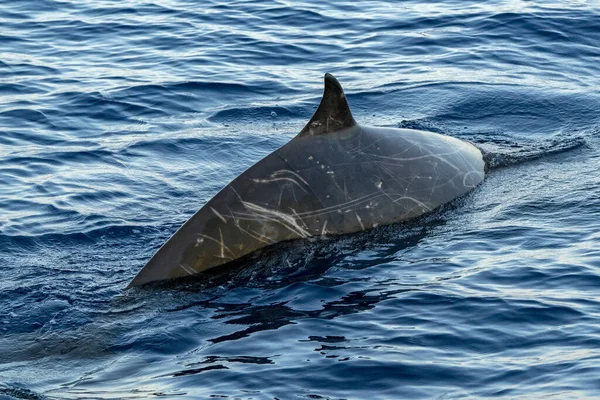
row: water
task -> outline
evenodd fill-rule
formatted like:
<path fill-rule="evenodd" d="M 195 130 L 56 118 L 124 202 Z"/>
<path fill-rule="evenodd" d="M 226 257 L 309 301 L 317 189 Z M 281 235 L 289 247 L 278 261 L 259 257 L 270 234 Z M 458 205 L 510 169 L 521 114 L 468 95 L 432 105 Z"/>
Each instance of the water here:
<path fill-rule="evenodd" d="M 290 2 L 138 0 L 126 1 L 21 0 L 0 2 L 0 398 L 146 398 L 156 396 L 187 398 L 456 398 L 473 397 L 538 398 L 580 398 L 600 396 L 600 230 L 600 5 L 595 1 L 440 1 Z M 350 236 L 283 246 L 207 281 L 124 291 L 125 287 L 156 249 L 194 212 L 237 174 L 292 138 L 310 118 L 320 100 L 324 72 L 334 73 L 345 87 L 355 118 L 363 124 L 428 129 L 475 142 L 493 152 L 495 168 L 474 192 L 422 220 Z"/>

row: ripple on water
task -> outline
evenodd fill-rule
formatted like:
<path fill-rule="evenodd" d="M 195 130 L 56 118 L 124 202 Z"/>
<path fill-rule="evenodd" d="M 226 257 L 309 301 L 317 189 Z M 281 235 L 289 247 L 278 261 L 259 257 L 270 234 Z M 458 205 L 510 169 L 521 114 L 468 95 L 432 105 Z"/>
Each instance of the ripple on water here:
<path fill-rule="evenodd" d="M 165 397 L 374 398 L 489 397 L 595 397 L 598 392 L 600 264 L 597 225 L 600 210 L 599 145 L 599 8 L 589 2 L 401 2 L 336 2 L 173 1 L 121 3 L 81 1 L 21 0 L 0 8 L 0 271 L 0 355 L 0 398 Z M 345 86 L 355 118 L 365 124 L 434 131 L 469 140 L 491 152 L 492 171 L 480 187 L 442 210 L 413 223 L 324 240 L 286 243 L 252 256 L 226 270 L 199 279 L 124 290 L 133 276 L 176 229 L 231 179 L 299 133 L 319 102 L 324 72 L 334 72 Z"/>

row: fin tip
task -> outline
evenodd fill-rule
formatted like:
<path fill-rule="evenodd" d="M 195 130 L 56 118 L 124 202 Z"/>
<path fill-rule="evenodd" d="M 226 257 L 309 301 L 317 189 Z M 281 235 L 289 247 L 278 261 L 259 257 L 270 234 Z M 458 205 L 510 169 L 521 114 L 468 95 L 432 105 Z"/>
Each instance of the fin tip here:
<path fill-rule="evenodd" d="M 324 78 L 324 91 L 321 103 L 311 119 L 298 136 L 312 136 L 334 132 L 346 128 L 350 127 L 356 124 L 353 118 L 342 87 L 338 80 L 330 73 L 325 73 Z"/>

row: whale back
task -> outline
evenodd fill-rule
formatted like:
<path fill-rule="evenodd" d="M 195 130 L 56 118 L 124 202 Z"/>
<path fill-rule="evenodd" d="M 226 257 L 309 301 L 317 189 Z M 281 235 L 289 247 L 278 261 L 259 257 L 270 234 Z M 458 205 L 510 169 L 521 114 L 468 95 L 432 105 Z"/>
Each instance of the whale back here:
<path fill-rule="evenodd" d="M 226 186 L 182 226 L 158 251 L 134 279 L 129 286 L 160 280 L 198 274 L 242 257 L 259 249 L 282 241 L 324 235 L 350 233 L 415 218 L 470 191 L 483 180 L 485 167 L 481 152 L 471 144 L 454 138 L 424 131 L 359 126 L 353 118 L 340 85 L 332 76 L 326 74 L 324 97 L 313 118 L 295 138 L 251 167 Z"/>

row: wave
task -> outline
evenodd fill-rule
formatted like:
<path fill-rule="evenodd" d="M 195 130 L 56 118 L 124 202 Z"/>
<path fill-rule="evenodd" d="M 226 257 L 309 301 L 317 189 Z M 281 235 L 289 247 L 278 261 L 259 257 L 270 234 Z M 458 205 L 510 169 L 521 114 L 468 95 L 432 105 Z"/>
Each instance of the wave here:
<path fill-rule="evenodd" d="M 70 246 L 95 243 L 104 238 L 108 237 L 116 240 L 119 238 L 130 238 L 136 236 L 146 236 L 150 237 L 158 235 L 165 236 L 162 232 L 166 227 L 158 227 L 147 225 L 118 225 L 105 220 L 103 221 L 97 216 L 99 227 L 80 232 L 29 234 L 30 235 L 0 233 L 0 248 L 5 250 L 34 249 L 41 246 L 45 247 L 54 245 L 61 246 Z M 174 226 L 170 230 L 174 231 Z"/>
<path fill-rule="evenodd" d="M 599 162 L 600 92 L 598 82 L 600 10 L 591 3 L 437 1 L 310 2 L 209 0 L 202 2 L 79 2 L 72 0 L 18 0 L 0 6 L 0 31 L 4 46 L 0 69 L 0 266 L 0 359 L 0 398 L 185 396 L 192 397 L 325 397 L 369 398 L 376 386 L 378 395 L 389 398 L 594 396 L 598 373 L 598 268 Z M 129 290 L 123 288 L 159 246 L 205 201 L 242 170 L 295 135 L 319 104 L 323 72 L 335 73 L 345 87 L 356 120 L 363 124 L 435 131 L 472 142 L 486 150 L 494 170 L 476 190 L 421 220 L 342 237 L 285 243 L 253 254 L 228 270 L 200 280 Z"/>
<path fill-rule="evenodd" d="M 8 400 L 14 399 L 33 400 L 44 400 L 48 398 L 41 393 L 37 393 L 19 384 L 7 383 L 0 383 L 0 394 L 2 397 L 6 396 Z"/>
<path fill-rule="evenodd" d="M 305 114 L 305 108 L 298 106 L 288 106 L 284 107 L 280 106 L 259 106 L 255 107 L 233 107 L 218 111 L 209 116 L 208 120 L 212 122 L 225 123 L 263 123 L 280 119 L 281 118 L 287 118 L 289 119 L 296 118 L 300 115 Z"/>
<path fill-rule="evenodd" d="M 571 151 L 588 146 L 585 137 L 581 136 L 579 137 L 557 137 L 546 140 L 542 140 L 531 143 L 522 143 L 510 142 L 503 138 L 495 143 L 489 139 L 484 143 L 477 143 L 484 153 L 484 159 L 491 169 L 502 168 L 535 160 L 546 157 Z"/>

